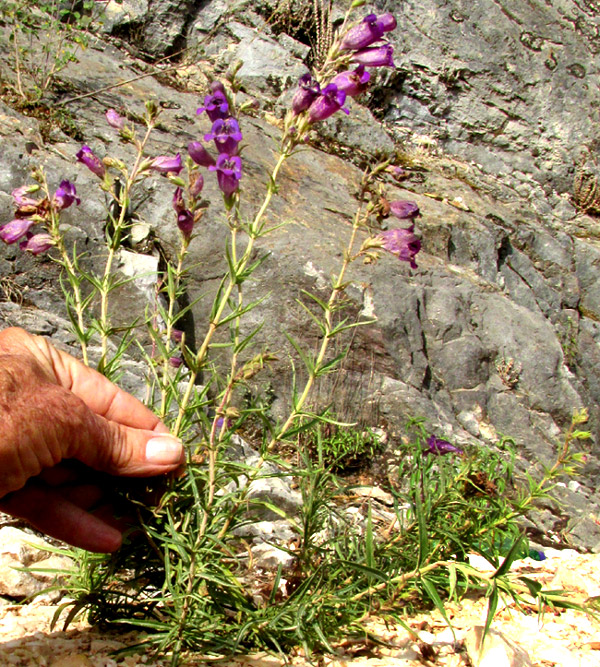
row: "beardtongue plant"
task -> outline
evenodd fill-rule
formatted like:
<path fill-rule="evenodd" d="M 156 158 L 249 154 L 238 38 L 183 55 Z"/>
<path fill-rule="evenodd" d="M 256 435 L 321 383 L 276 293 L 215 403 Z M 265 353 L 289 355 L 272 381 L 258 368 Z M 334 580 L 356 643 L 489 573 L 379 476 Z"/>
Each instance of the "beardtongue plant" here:
<path fill-rule="evenodd" d="M 160 491 L 158 506 L 149 507 L 132 492 L 130 499 L 140 525 L 113 557 L 72 552 L 80 567 L 68 584 L 72 598 L 61 607 L 69 621 L 86 609 L 94 621 L 116 620 L 148 630 L 148 643 L 176 666 L 185 651 L 201 651 L 208 659 L 255 648 L 290 652 L 297 647 L 333 651 L 332 641 L 358 630 L 373 612 L 396 619 L 419 600 L 427 599 L 443 611 L 439 590 L 451 595 L 475 585 L 497 599 L 499 586 L 519 600 L 527 587 L 507 580 L 505 563 L 501 565 L 492 545 L 500 538 L 515 535 L 514 521 L 574 459 L 566 446 L 547 480 L 516 499 L 477 496 L 477 505 L 459 501 L 473 462 L 484 464 L 444 439 L 420 433 L 405 461 L 413 461 L 408 492 L 392 485 L 395 517 L 383 532 L 377 531 L 370 504 L 358 528 L 340 504 L 343 490 L 329 468 L 313 461 L 303 447 L 298 448 L 299 465 L 291 466 L 277 454 L 281 443 L 299 445 L 303 433 L 319 423 L 337 424 L 326 411 L 310 411 L 308 401 L 317 379 L 335 370 L 345 355 L 331 354 L 332 342 L 358 325 L 340 315 L 350 265 L 357 260 L 372 262 L 385 250 L 415 268 L 421 244 L 414 231 L 419 209 L 413 201 L 387 201 L 376 184 L 384 174 L 402 175 L 388 160 L 373 166 L 363 176 L 347 245 L 327 299 L 308 294 L 310 319 L 316 324 L 319 342 L 314 352 L 289 339 L 305 369 L 297 373 L 289 415 L 276 423 L 254 405 L 242 410 L 234 399 L 273 357 L 267 352 L 250 353 L 259 327 L 242 336 L 241 319 L 259 303 L 244 301 L 244 285 L 261 266 L 255 255 L 258 240 L 277 231 L 266 216 L 283 163 L 308 141 L 315 126 L 338 112 L 348 113 L 348 101 L 368 88 L 374 68 L 394 66 L 386 34 L 396 27 L 393 15 L 370 15 L 347 29 L 350 11 L 320 70 L 303 75 L 286 117 L 279 151 L 263 200 L 252 218 L 242 216 L 243 138 L 233 93 L 215 81 L 198 110 L 212 124 L 201 140 L 189 142 L 185 159 L 181 151 L 159 156 L 148 154 L 149 137 L 157 121 L 157 107 L 148 102 L 143 136 L 114 109 L 106 112 L 106 122 L 135 150 L 131 167 L 112 157 L 100 158 L 85 144 L 75 158 L 95 176 L 109 200 L 104 271 L 92 275 L 82 269 L 77 247 L 68 249 L 59 223 L 62 212 L 80 203 L 74 185 L 64 179 L 53 193 L 40 169 L 33 175 L 37 183 L 14 190 L 15 218 L 0 228 L 0 239 L 36 254 L 55 248 L 52 256 L 64 269 L 67 308 L 86 363 L 91 363 L 90 343 L 100 341 L 99 370 L 115 378 L 124 351 L 134 335 L 134 327 L 115 346 L 110 307 L 111 293 L 122 283 L 113 268 L 129 225 L 131 193 L 145 178 L 166 178 L 173 184 L 172 211 L 180 234 L 179 247 L 164 269 L 149 322 L 152 350 L 143 349 L 149 367 L 147 401 L 189 447 L 187 469 Z M 180 308 L 187 276 L 186 258 L 190 244 L 202 242 L 203 186 L 212 177 L 222 193 L 229 235 L 225 253 L 227 267 L 213 302 L 205 334 L 192 347 L 180 327 L 188 307 Z M 265 510 L 287 519 L 295 537 L 278 546 L 290 556 L 294 565 L 265 574 L 253 566 L 242 534 Z M 290 517 L 269 499 L 251 493 L 259 482 L 279 477 L 294 479 L 304 499 L 298 515 Z M 240 446 L 236 434 L 249 423 L 261 425 L 257 456 L 251 462 L 232 458 L 231 449 Z M 499 566 L 493 586 L 463 562 L 468 550 L 477 550 Z M 490 459 L 484 473 L 507 484 L 506 467 Z M 217 372 L 214 354 L 226 349 L 229 354 L 225 372 Z M 563 598 L 535 589 L 537 600 L 562 605 Z M 372 233 L 382 217 L 404 225 Z M 494 540 L 486 539 L 485 520 L 493 522 Z M 436 484 L 436 497 L 428 496 L 428 483 Z M 573 428 L 567 442 L 584 436 Z M 441 465 L 448 468 L 441 478 L 435 474 Z"/>

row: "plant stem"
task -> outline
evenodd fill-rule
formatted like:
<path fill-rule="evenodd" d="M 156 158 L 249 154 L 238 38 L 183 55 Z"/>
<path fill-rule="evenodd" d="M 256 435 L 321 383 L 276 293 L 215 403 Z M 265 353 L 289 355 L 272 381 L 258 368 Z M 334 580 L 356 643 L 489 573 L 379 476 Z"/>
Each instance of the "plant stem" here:
<path fill-rule="evenodd" d="M 178 265 L 172 278 L 173 284 L 171 284 L 171 277 L 167 274 L 167 287 L 169 299 L 165 336 L 167 353 L 163 362 L 163 374 L 161 390 L 161 404 L 159 416 L 162 421 L 165 417 L 167 412 L 168 387 L 169 379 L 169 356 L 171 340 L 173 329 L 174 310 L 183 272 L 183 263 L 188 250 L 189 242 L 182 234 L 181 246 L 178 255 Z"/>
<path fill-rule="evenodd" d="M 83 363 L 88 367 L 89 363 L 87 344 L 87 338 L 85 328 L 83 300 L 78 276 L 78 272 L 66 248 L 63 237 L 59 229 L 60 219 L 59 213 L 51 208 L 50 213 L 50 227 L 49 232 L 60 254 L 60 259 L 58 261 L 66 272 L 68 281 L 72 291 L 78 328 L 76 332 L 81 347 Z M 40 169 L 43 187 L 47 198 L 50 202 L 51 197 L 45 173 Z M 77 256 L 74 254 L 75 262 Z"/>
<path fill-rule="evenodd" d="M 193 388 L 199 373 L 205 362 L 212 339 L 220 325 L 222 316 L 234 288 L 238 282 L 237 278 L 246 268 L 251 258 L 255 242 L 262 230 L 262 220 L 276 190 L 270 186 L 267 191 L 263 202 L 249 228 L 248 237 L 245 249 L 241 258 L 235 267 L 234 272 L 230 274 L 212 319 L 209 324 L 208 330 L 198 351 L 195 356 L 195 362 L 184 394 L 181 401 L 178 416 L 174 428 L 174 435 L 180 435 L 183 419 L 192 394 Z M 282 165 L 290 155 L 291 149 L 282 151 L 271 174 L 271 182 L 275 183 Z"/>
<path fill-rule="evenodd" d="M 111 277 L 112 267 L 116 251 L 120 248 L 121 235 L 125 225 L 131 190 L 137 178 L 145 147 L 154 126 L 149 120 L 143 140 L 137 145 L 138 153 L 133 167 L 130 174 L 126 177 L 122 192 L 118 195 L 117 202 L 120 208 L 119 217 L 114 223 L 109 247 L 109 251 L 99 289 L 100 297 L 100 315 L 99 326 L 101 338 L 101 356 L 98 367 L 105 368 L 110 330 L 108 310 L 108 297 L 112 289 L 112 281 Z"/>

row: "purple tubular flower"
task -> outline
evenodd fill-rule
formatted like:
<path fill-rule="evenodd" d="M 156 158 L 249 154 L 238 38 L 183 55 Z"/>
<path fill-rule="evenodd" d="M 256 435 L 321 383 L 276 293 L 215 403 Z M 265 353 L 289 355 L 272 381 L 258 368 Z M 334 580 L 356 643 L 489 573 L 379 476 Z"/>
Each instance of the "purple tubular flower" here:
<path fill-rule="evenodd" d="M 348 114 L 349 110 L 343 107 L 346 97 L 346 93 L 339 90 L 335 84 L 331 83 L 324 88 L 322 92 L 312 103 L 308 110 L 309 121 L 312 123 L 324 120 L 328 118 L 340 109 Z"/>
<path fill-rule="evenodd" d="M 216 164 L 215 160 L 204 147 L 201 142 L 190 142 L 188 145 L 188 152 L 193 161 L 198 165 L 208 167 L 213 166 Z"/>
<path fill-rule="evenodd" d="M 65 209 L 69 207 L 75 202 L 78 206 L 81 201 L 79 197 L 76 196 L 76 188 L 71 182 L 65 179 L 61 182 L 54 195 L 52 202 L 53 207 L 59 210 Z"/>
<path fill-rule="evenodd" d="M 238 190 L 239 184 L 242 174 L 242 168 L 241 159 L 237 156 L 231 156 L 222 152 L 218 158 L 215 166 L 210 166 L 208 170 L 216 171 L 217 178 L 219 187 L 224 194 L 229 196 Z"/>
<path fill-rule="evenodd" d="M 190 240 L 194 225 L 194 217 L 192 213 L 188 209 L 184 209 L 180 212 L 178 212 L 177 220 L 177 224 L 179 229 L 182 233 L 186 240 Z"/>
<path fill-rule="evenodd" d="M 118 130 L 123 129 L 125 123 L 125 119 L 113 109 L 106 110 L 105 116 L 107 121 L 110 126 Z"/>
<path fill-rule="evenodd" d="M 223 119 L 227 117 L 229 113 L 229 105 L 222 84 L 219 84 L 221 88 L 213 88 L 213 94 L 205 96 L 204 101 L 204 106 L 197 109 L 197 114 L 201 114 L 205 110 L 210 120 L 214 122 L 218 119 Z"/>
<path fill-rule="evenodd" d="M 414 234 L 414 223 L 410 228 L 406 229 L 397 228 L 388 230 L 381 233 L 379 237 L 382 242 L 382 247 L 387 251 L 396 256 L 402 261 L 406 261 L 410 263 L 411 268 L 418 268 L 414 258 L 421 248 L 421 242 Z"/>
<path fill-rule="evenodd" d="M 368 48 L 358 51 L 352 55 L 352 61 L 370 67 L 377 67 L 382 66 L 395 67 L 393 60 L 393 47 L 389 43 L 378 47 Z"/>
<path fill-rule="evenodd" d="M 418 205 L 414 202 L 406 200 L 399 200 L 390 202 L 390 213 L 399 219 L 411 219 L 420 215 L 420 211 Z"/>
<path fill-rule="evenodd" d="M 443 439 L 438 438 L 432 434 L 427 440 L 427 444 L 423 449 L 423 454 L 442 455 L 450 453 L 462 454 L 463 451 L 460 447 L 453 445 L 449 442 Z"/>
<path fill-rule="evenodd" d="M 405 169 L 397 165 L 389 165 L 385 171 L 389 173 L 397 180 L 401 180 L 407 177 L 408 175 Z"/>
<path fill-rule="evenodd" d="M 51 235 L 47 233 L 32 234 L 28 232 L 27 236 L 27 240 L 20 243 L 20 247 L 22 250 L 30 252 L 34 255 L 38 255 L 45 252 L 53 246 L 54 242 Z"/>
<path fill-rule="evenodd" d="M 236 155 L 238 151 L 238 145 L 243 137 L 236 119 L 230 117 L 225 119 L 220 118 L 214 121 L 211 131 L 204 136 L 205 141 L 214 140 L 216 146 L 219 152 L 230 155 Z"/>
<path fill-rule="evenodd" d="M 215 425 L 217 430 L 221 430 L 230 428 L 232 425 L 232 421 L 223 417 L 218 417 Z"/>
<path fill-rule="evenodd" d="M 171 334 L 171 339 L 177 343 L 181 343 L 183 339 L 183 331 L 175 329 L 172 329 Z"/>
<path fill-rule="evenodd" d="M 383 22 L 379 20 L 375 14 L 368 14 L 360 24 L 352 28 L 343 36 L 340 47 L 341 50 L 359 50 L 369 46 L 380 39 L 384 32 L 384 26 Z"/>
<path fill-rule="evenodd" d="M 198 174 L 194 180 L 189 187 L 189 194 L 193 197 L 198 197 L 201 193 L 203 189 L 204 185 L 204 179 L 202 174 Z"/>
<path fill-rule="evenodd" d="M 298 88 L 293 97 L 291 105 L 294 116 L 309 108 L 313 101 L 317 98 L 321 91 L 319 83 L 314 78 L 308 71 L 299 79 Z"/>
<path fill-rule="evenodd" d="M 105 174 L 105 166 L 101 160 L 97 157 L 87 145 L 84 145 L 76 155 L 77 160 L 84 164 L 95 174 L 101 178 L 104 178 Z"/>
<path fill-rule="evenodd" d="M 354 71 L 345 71 L 340 73 L 333 79 L 331 83 L 336 85 L 339 91 L 345 92 L 347 96 L 354 97 L 363 92 L 367 89 L 370 77 L 370 73 L 366 71 L 364 65 L 359 65 Z"/>
<path fill-rule="evenodd" d="M 27 234 L 29 230 L 35 223 L 34 221 L 28 218 L 17 218 L 1 226 L 0 227 L 0 239 L 8 244 L 14 243 Z"/>
<path fill-rule="evenodd" d="M 149 168 L 162 174 L 172 173 L 177 174 L 183 169 L 181 155 L 178 153 L 175 157 L 167 156 L 158 156 L 151 161 Z"/>
<path fill-rule="evenodd" d="M 177 187 L 174 192 L 173 197 L 173 207 L 175 211 L 179 214 L 185 210 L 185 204 L 183 198 L 183 192 L 181 187 Z"/>
<path fill-rule="evenodd" d="M 377 17 L 377 21 L 383 28 L 383 32 L 388 32 L 395 29 L 397 25 L 396 19 L 393 14 L 387 13 Z"/>
<path fill-rule="evenodd" d="M 38 190 L 38 186 L 29 186 L 25 185 L 17 188 L 13 190 L 11 194 L 15 202 L 16 206 L 20 207 L 23 206 L 37 206 L 38 202 L 24 195 L 29 194 Z"/>
<path fill-rule="evenodd" d="M 183 362 L 182 358 L 178 356 L 171 356 L 169 359 L 169 363 L 172 367 L 178 369 L 176 368 L 182 367 L 181 366 Z"/>

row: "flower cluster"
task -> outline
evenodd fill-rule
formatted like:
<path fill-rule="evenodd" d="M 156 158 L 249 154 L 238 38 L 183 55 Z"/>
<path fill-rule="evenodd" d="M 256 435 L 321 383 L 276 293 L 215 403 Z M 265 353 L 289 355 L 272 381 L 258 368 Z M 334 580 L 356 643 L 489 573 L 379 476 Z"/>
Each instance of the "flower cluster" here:
<path fill-rule="evenodd" d="M 19 247 L 36 255 L 43 253 L 55 244 L 52 235 L 47 232 L 39 232 L 34 234 L 31 230 L 36 224 L 43 224 L 47 227 L 51 226 L 53 216 L 75 203 L 79 205 L 80 199 L 76 194 L 75 186 L 69 181 L 65 179 L 60 184 L 50 201 L 47 197 L 37 200 L 28 196 L 39 190 L 39 185 L 22 186 L 12 191 L 12 195 L 16 208 L 15 217 L 11 221 L 0 226 L 0 239 L 8 244 L 19 242 Z"/>
<path fill-rule="evenodd" d="M 183 168 L 181 154 L 174 156 L 159 156 L 145 161 L 140 168 L 140 171 L 152 171 L 166 175 L 178 175 Z M 93 173 L 101 179 L 105 179 L 107 175 L 106 168 L 112 162 L 108 159 L 103 161 L 95 155 L 89 146 L 83 145 L 76 155 L 77 160 L 82 163 Z M 127 141 L 133 140 L 134 133 L 131 129 L 126 127 L 124 118 L 117 113 L 114 109 L 109 109 L 105 115 L 108 124 L 119 132 L 120 136 Z"/>
<path fill-rule="evenodd" d="M 198 206 L 198 199 L 202 191 L 204 184 L 204 179 L 202 175 L 191 171 L 187 190 L 188 198 L 188 204 L 185 203 L 183 190 L 179 185 L 175 190 L 172 201 L 173 207 L 177 216 L 177 224 L 187 246 L 189 242 L 195 225 L 202 215 L 202 210 Z"/>
<path fill-rule="evenodd" d="M 200 142 L 191 142 L 188 146 L 188 152 L 192 160 L 197 164 L 215 172 L 219 187 L 224 194 L 227 201 L 231 201 L 232 196 L 238 191 L 242 172 L 242 164 L 239 155 L 239 146 L 243 137 L 237 120 L 231 115 L 230 106 L 226 95 L 224 86 L 219 82 L 214 82 L 211 86 L 211 93 L 204 97 L 204 106 L 197 108 L 198 115 L 205 112 L 212 123 L 211 131 L 204 135 L 204 142 L 213 141 L 218 153 L 216 160 Z"/>
<path fill-rule="evenodd" d="M 355 97 L 367 89 L 371 74 L 364 68 L 369 67 L 394 67 L 392 46 L 388 43 L 374 45 L 383 39 L 385 33 L 396 28 L 396 20 L 392 14 L 375 15 L 370 13 L 360 24 L 347 31 L 342 37 L 338 47 L 341 59 L 345 64 L 354 63 L 358 66 L 354 69 L 340 72 L 323 87 L 311 74 L 307 73 L 301 77 L 298 88 L 292 100 L 292 112 L 296 116 L 306 111 L 309 124 L 327 119 L 339 110 L 349 113 L 344 105 L 348 97 Z"/>
<path fill-rule="evenodd" d="M 404 200 L 389 202 L 389 212 L 397 218 L 401 220 L 411 220 L 411 225 L 407 228 L 393 228 L 385 231 L 378 235 L 377 239 L 383 249 L 398 257 L 401 261 L 406 261 L 410 263 L 411 268 L 417 268 L 415 258 L 421 247 L 421 242 L 414 233 L 414 219 L 421 214 L 418 206 L 415 202 Z"/>

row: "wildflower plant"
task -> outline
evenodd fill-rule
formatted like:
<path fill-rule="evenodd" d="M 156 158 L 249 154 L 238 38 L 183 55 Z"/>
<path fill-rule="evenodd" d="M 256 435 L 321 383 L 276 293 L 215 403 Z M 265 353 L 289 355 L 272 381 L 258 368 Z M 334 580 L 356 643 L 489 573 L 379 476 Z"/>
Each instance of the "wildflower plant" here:
<path fill-rule="evenodd" d="M 92 0 L 61 2 L 54 0 L 49 0 L 39 3 L 28 0 L 2 0 L 0 7 L 11 28 L 10 39 L 12 46 L 12 64 L 16 77 L 14 88 L 23 105 L 38 104 L 53 87 L 60 72 L 71 62 L 76 61 L 78 51 L 88 46 L 90 24 L 101 15 L 98 7 L 102 4 Z"/>
<path fill-rule="evenodd" d="M 335 474 L 341 456 L 359 449 L 372 457 L 380 444 L 341 435 L 327 445 L 317 437 L 317 457 L 309 436 L 321 425 L 345 429 L 327 409 L 309 409 L 311 393 L 320 378 L 337 370 L 346 353 L 332 353 L 332 343 L 346 332 L 369 323 L 344 317 L 342 305 L 354 261 L 374 262 L 385 251 L 414 267 L 421 245 L 414 228 L 420 211 L 414 202 L 387 200 L 381 191 L 380 176 L 395 167 L 388 161 L 371 165 L 363 175 L 347 244 L 327 297 L 304 293 L 304 308 L 319 337 L 315 351 L 288 336 L 296 361 L 289 414 L 277 422 L 260 408 L 237 400 L 274 356 L 254 345 L 261 326 L 243 334 L 242 320 L 261 300 L 247 302 L 244 286 L 262 266 L 255 252 L 258 241 L 280 229 L 268 220 L 268 207 L 278 190 L 280 168 L 308 141 L 315 125 L 338 112 L 349 113 L 348 100 L 364 91 L 377 68 L 393 66 L 391 45 L 384 40 L 396 24 L 392 14 L 372 15 L 350 26 L 351 11 L 364 3 L 355 1 L 319 70 L 303 76 L 285 119 L 279 150 L 262 201 L 251 218 L 243 214 L 244 159 L 242 130 L 233 87 L 215 81 L 198 109 L 212 124 L 203 137 L 165 155 L 152 155 L 147 147 L 158 116 L 156 105 L 147 103 L 144 130 L 130 124 L 115 110 L 107 110 L 106 121 L 132 149 L 132 165 L 111 157 L 100 158 L 85 144 L 75 158 L 96 177 L 109 202 L 103 269 L 95 273 L 83 269 L 78 248 L 66 242 L 59 222 L 63 211 L 80 203 L 74 185 L 65 179 L 53 191 L 43 170 L 35 170 L 33 183 L 14 190 L 15 218 L 0 227 L 0 238 L 35 254 L 48 251 L 62 267 L 67 311 L 80 344 L 83 361 L 116 379 L 123 355 L 134 339 L 138 321 L 118 333 L 111 316 L 111 295 L 125 280 L 113 271 L 130 223 L 128 212 L 133 190 L 146 178 L 165 178 L 173 185 L 172 212 L 179 231 L 179 246 L 159 278 L 156 303 L 145 321 L 152 345 L 140 347 L 148 366 L 146 401 L 187 445 L 187 467 L 163 487 L 150 489 L 157 503 L 148 505 L 139 486 L 123 492 L 136 519 L 121 550 L 110 557 L 71 551 L 79 566 L 68 585 L 71 597 L 57 612 L 66 614 L 66 624 L 85 610 L 93 621 L 117 621 L 148 630 L 147 642 L 176 665 L 187 651 L 214 658 L 248 649 L 330 651 L 343 634 L 362 632 L 371 613 L 397 619 L 426 600 L 443 611 L 442 599 L 476 588 L 490 595 L 490 610 L 501 592 L 520 600 L 527 592 L 545 604 L 569 604 L 560 594 L 511 580 L 508 570 L 516 551 L 512 548 L 500 563 L 498 543 L 522 544 L 517 521 L 576 460 L 570 445 L 586 433 L 573 428 L 555 465 L 537 483 L 530 477 L 525 491 L 512 490 L 512 461 L 467 451 L 426 431 L 420 422 L 397 476 L 389 481 L 394 511 L 381 523 L 368 503 L 357 525 L 351 510 L 354 495 Z M 203 189 L 206 178 L 215 178 L 220 189 L 228 234 L 224 255 L 226 267 L 215 295 L 204 335 L 190 345 L 181 324 L 189 307 L 180 306 L 188 275 L 187 256 L 191 243 L 202 243 Z M 292 566 L 265 573 L 249 560 L 243 532 L 266 512 L 287 520 L 295 539 L 276 545 L 291 558 Z M 293 478 L 303 502 L 292 515 L 256 490 L 262 481 Z M 491 581 L 465 563 L 469 551 L 479 552 L 498 567 Z M 234 456 L 251 424 L 255 455 Z M 380 219 L 397 220 L 397 227 L 381 230 Z M 295 450 L 295 457 L 285 459 L 286 447 Z M 225 350 L 227 363 L 215 358 Z"/>

